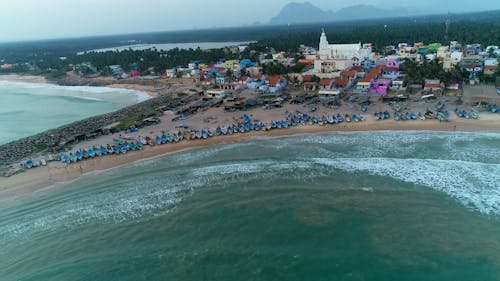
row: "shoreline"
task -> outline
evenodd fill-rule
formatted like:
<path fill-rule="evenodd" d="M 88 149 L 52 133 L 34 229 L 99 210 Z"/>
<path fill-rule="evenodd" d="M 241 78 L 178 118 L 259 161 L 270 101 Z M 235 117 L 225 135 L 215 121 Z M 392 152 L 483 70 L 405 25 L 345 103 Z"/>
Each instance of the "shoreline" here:
<path fill-rule="evenodd" d="M 50 162 L 46 166 L 28 170 L 23 173 L 0 179 L 0 202 L 6 202 L 20 198 L 30 194 L 58 187 L 87 176 L 95 175 L 122 167 L 142 162 L 172 154 L 224 145 L 246 142 L 263 138 L 279 138 L 306 135 L 331 134 L 333 136 L 338 133 L 349 132 L 355 133 L 370 132 L 423 132 L 490 133 L 500 133 L 500 128 L 493 122 L 475 120 L 471 122 L 466 122 L 471 120 L 456 119 L 452 121 L 441 123 L 436 120 L 397 122 L 392 120 L 382 121 L 370 121 L 359 123 L 352 123 L 336 125 L 316 126 L 302 126 L 285 129 L 262 132 L 252 132 L 243 134 L 225 135 L 209 139 L 185 140 L 178 143 L 150 146 L 146 146 L 140 151 L 132 151 L 125 154 L 113 155 L 90 159 L 72 164 L 65 164 L 58 162 Z"/>
<path fill-rule="evenodd" d="M 138 102 L 140 102 L 144 94 L 152 98 L 158 97 L 158 93 L 153 86 L 142 85 L 131 83 L 124 84 L 116 83 L 109 83 L 111 84 L 98 86 L 90 85 L 80 85 L 95 88 L 121 89 L 133 91 L 137 92 Z M 72 87 L 74 86 L 69 86 L 56 83 L 58 82 L 51 81 L 42 76 L 29 75 L 13 74 L 2 74 L 0 77 L 0 81 L 16 83 L 27 84 L 41 84 L 57 86 L 62 87 Z"/>

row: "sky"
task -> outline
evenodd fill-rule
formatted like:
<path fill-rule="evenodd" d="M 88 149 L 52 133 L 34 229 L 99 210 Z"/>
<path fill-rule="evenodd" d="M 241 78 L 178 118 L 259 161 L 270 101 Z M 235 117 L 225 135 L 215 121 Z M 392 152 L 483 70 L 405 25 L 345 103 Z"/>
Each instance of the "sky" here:
<path fill-rule="evenodd" d="M 199 29 L 216 27 L 239 26 L 258 22 L 265 23 L 278 13 L 291 0 L 254 0 L 250 1 L 234 0 L 0 0 L 0 42 L 88 36 L 191 29 Z M 500 0 L 458 0 L 454 1 L 444 0 L 421 0 L 417 1 L 403 0 L 310 0 L 309 2 L 325 10 L 337 10 L 341 8 L 358 4 L 371 4 L 386 8 L 403 7 L 409 7 L 433 13 L 444 12 L 456 12 L 500 9 Z"/>

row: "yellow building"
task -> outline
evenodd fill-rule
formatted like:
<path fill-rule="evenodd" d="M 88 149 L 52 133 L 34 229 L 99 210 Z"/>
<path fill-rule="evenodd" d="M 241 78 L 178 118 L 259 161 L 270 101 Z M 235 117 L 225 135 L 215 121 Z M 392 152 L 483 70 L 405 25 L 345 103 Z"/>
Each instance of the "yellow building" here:
<path fill-rule="evenodd" d="M 225 69 L 232 70 L 236 67 L 234 66 L 239 66 L 240 63 L 239 60 L 229 60 L 225 62 L 224 67 Z"/>

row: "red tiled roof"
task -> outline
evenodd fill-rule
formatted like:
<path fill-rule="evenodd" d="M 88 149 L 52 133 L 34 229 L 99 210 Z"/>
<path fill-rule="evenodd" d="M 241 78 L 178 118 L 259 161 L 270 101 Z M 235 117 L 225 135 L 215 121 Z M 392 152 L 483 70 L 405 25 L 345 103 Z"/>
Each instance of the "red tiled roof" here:
<path fill-rule="evenodd" d="M 357 71 L 351 70 L 349 71 L 343 71 L 341 72 L 341 76 L 344 77 L 352 78 L 356 77 L 357 73 Z"/>
<path fill-rule="evenodd" d="M 430 83 L 426 83 L 424 87 L 425 88 L 441 88 L 440 84 Z"/>
<path fill-rule="evenodd" d="M 268 77 L 267 78 L 268 83 L 270 86 L 274 86 L 278 84 L 281 80 L 282 79 L 281 76 L 270 76 Z"/>
<path fill-rule="evenodd" d="M 325 79 L 321 79 L 319 83 L 322 86 L 330 86 L 333 79 L 331 79 L 323 78 Z"/>
<path fill-rule="evenodd" d="M 372 77 L 368 75 L 363 78 L 359 80 L 359 82 L 364 83 L 369 83 L 373 81 L 374 79 L 374 77 Z"/>
<path fill-rule="evenodd" d="M 349 84 L 349 80 L 348 79 L 344 79 L 339 78 L 335 79 L 335 83 L 334 81 L 336 87 L 345 87 Z"/>
<path fill-rule="evenodd" d="M 351 68 L 351 71 L 355 71 L 359 73 L 360 72 L 364 72 L 364 71 L 363 67 L 359 66 L 355 66 Z"/>
<path fill-rule="evenodd" d="M 313 80 L 313 75 L 303 75 L 302 78 L 303 78 L 303 82 L 312 82 Z"/>

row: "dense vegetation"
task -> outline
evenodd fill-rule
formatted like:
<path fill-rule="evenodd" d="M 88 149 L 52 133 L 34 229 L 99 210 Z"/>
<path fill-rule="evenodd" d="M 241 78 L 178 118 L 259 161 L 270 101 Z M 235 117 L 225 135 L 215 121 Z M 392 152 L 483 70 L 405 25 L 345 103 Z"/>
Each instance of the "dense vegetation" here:
<path fill-rule="evenodd" d="M 140 70 L 145 70 L 149 67 L 155 67 L 156 72 L 161 72 L 167 68 L 183 65 L 194 59 L 209 63 L 214 62 L 222 58 L 249 58 L 255 60 L 259 57 L 257 52 L 233 53 L 226 49 L 203 51 L 199 49 L 160 51 L 152 49 L 141 51 L 126 50 L 121 52 L 89 53 L 77 56 L 77 52 L 101 48 L 131 44 L 146 43 L 196 42 L 211 41 L 259 41 L 250 45 L 250 49 L 260 52 L 269 52 L 273 50 L 282 50 L 294 54 L 300 44 L 317 46 L 321 29 L 325 27 L 330 41 L 339 43 L 358 42 L 371 42 L 377 51 L 383 51 L 385 46 L 405 42 L 448 43 L 445 37 L 445 21 L 449 16 L 451 20 L 448 39 L 466 43 L 479 43 L 485 46 L 500 42 L 500 10 L 473 14 L 455 15 L 441 15 L 421 17 L 363 21 L 282 26 L 263 26 L 219 29 L 124 35 L 115 36 L 0 44 L 0 63 L 20 63 L 12 72 L 25 72 L 30 71 L 36 74 L 44 73 L 56 77 L 68 70 L 68 65 L 89 62 L 104 72 L 106 65 L 119 64 L 126 69 L 132 63 L 138 63 Z M 266 70 L 270 73 L 281 71 L 274 65 L 269 65 Z M 59 58 L 66 57 L 65 61 Z"/>

